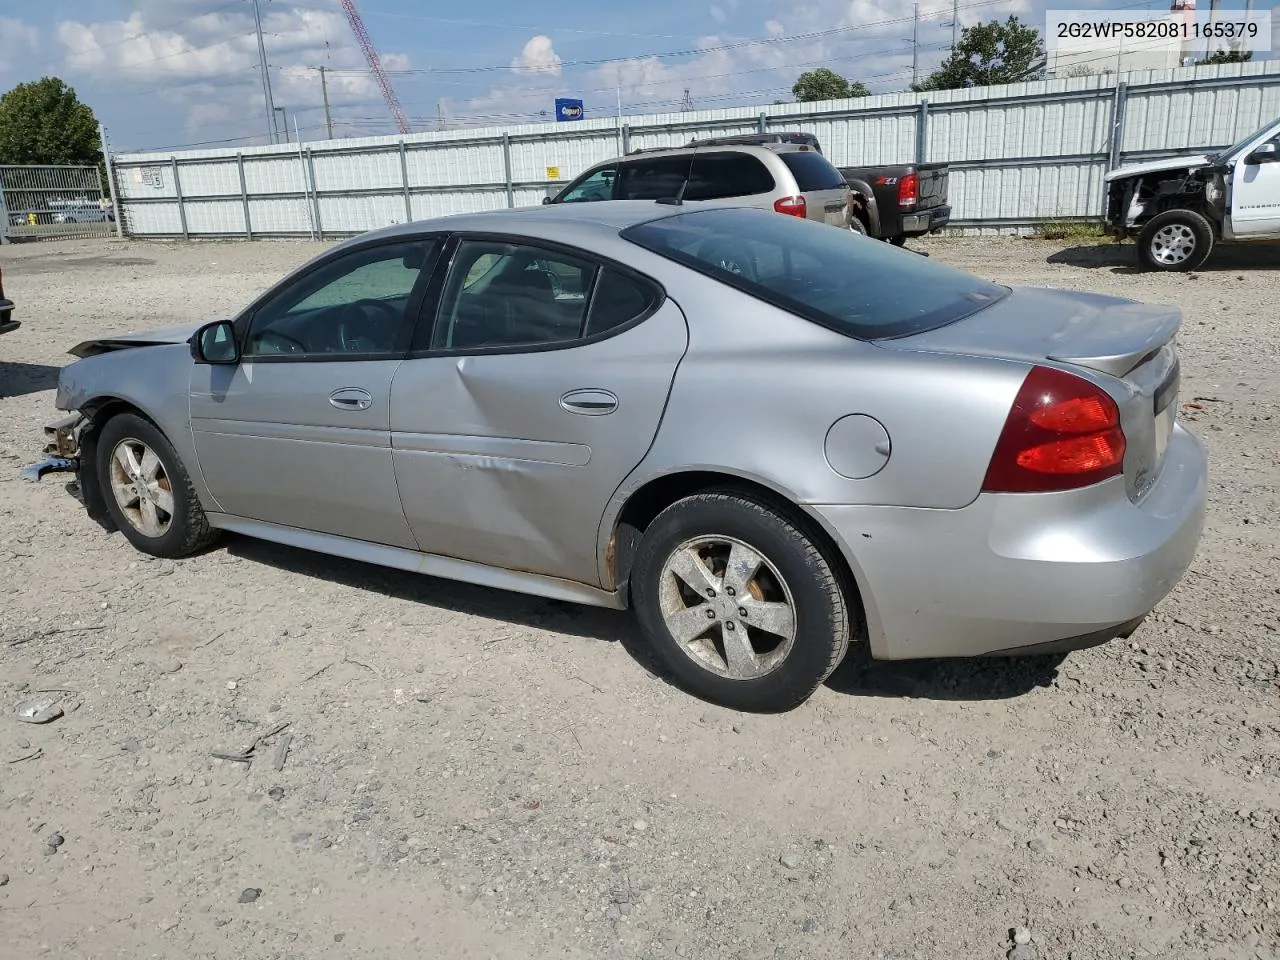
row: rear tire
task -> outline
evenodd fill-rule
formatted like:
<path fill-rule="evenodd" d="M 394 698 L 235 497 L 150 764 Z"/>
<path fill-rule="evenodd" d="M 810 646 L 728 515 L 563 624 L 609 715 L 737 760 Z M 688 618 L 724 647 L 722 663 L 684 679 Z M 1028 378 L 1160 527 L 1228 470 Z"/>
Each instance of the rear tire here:
<path fill-rule="evenodd" d="M 1158 214 L 1145 224 L 1138 237 L 1138 249 L 1141 262 L 1148 269 L 1166 272 L 1182 272 L 1196 269 L 1206 261 L 1214 247 L 1214 232 L 1210 221 L 1197 211 L 1186 209 L 1174 209 Z"/>
<path fill-rule="evenodd" d="M 763 712 L 787 711 L 804 702 L 828 678 L 845 655 L 851 637 L 850 606 L 831 563 L 803 531 L 769 505 L 741 493 L 722 491 L 694 495 L 667 508 L 647 527 L 637 552 L 630 580 L 632 601 L 640 624 L 657 653 L 684 687 L 700 697 L 734 709 Z"/>
<path fill-rule="evenodd" d="M 97 440 L 97 478 L 112 522 L 136 549 L 152 556 L 169 559 L 185 557 L 207 546 L 217 538 L 218 532 L 210 527 L 189 475 L 172 446 L 158 428 L 143 417 L 130 413 L 122 413 L 110 418 L 102 428 Z"/>

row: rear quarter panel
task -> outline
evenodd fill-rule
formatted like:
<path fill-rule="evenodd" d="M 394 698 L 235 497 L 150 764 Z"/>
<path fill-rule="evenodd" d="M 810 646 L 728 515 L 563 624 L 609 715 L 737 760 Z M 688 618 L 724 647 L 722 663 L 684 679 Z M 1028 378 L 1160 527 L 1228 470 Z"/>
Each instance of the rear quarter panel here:
<path fill-rule="evenodd" d="M 681 267 L 662 279 L 690 322 L 690 347 L 676 374 L 667 411 L 649 454 L 623 485 L 611 506 L 616 512 L 631 492 L 657 476 L 693 470 L 720 471 L 762 483 L 800 504 L 849 504 L 960 508 L 976 497 L 1004 420 L 1028 369 L 1025 363 L 976 357 L 888 351 L 826 329 Z M 874 476 L 854 481 L 837 474 L 827 461 L 825 438 L 836 421 L 855 413 L 876 418 L 890 435 L 891 448 L 887 464 Z"/>

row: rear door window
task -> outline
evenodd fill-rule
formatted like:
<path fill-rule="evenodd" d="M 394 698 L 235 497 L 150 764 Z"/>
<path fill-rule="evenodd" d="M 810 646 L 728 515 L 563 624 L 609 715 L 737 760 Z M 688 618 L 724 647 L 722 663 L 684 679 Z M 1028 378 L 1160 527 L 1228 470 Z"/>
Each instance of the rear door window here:
<path fill-rule="evenodd" d="M 779 157 L 795 177 L 800 191 L 804 192 L 843 189 L 846 185 L 842 175 L 834 166 L 821 155 L 815 152 L 803 151 L 779 152 Z"/>
<path fill-rule="evenodd" d="M 692 155 L 629 161 L 621 165 L 614 199 L 623 200 L 631 199 L 652 200 L 675 196 L 689 173 Z"/>
<path fill-rule="evenodd" d="M 776 185 L 774 178 L 765 165 L 756 157 L 746 153 L 724 152 L 720 153 L 697 154 L 694 159 L 692 176 L 685 196 L 686 200 L 705 200 L 749 196 L 768 193 L 775 189 Z"/>

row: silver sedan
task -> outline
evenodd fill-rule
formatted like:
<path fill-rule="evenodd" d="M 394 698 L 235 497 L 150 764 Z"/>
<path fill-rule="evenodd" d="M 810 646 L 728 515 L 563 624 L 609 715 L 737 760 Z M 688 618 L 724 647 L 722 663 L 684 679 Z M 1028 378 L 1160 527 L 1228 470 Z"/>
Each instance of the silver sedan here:
<path fill-rule="evenodd" d="M 857 642 L 881 659 L 1062 652 L 1128 635 L 1185 573 L 1199 542 L 1206 494 L 1206 460 L 1199 442 L 1177 422 L 1179 311 L 1110 297 L 998 286 L 882 243 L 767 211 L 632 201 L 495 212 L 400 225 L 347 240 L 291 273 L 230 320 L 82 343 L 59 379 L 57 407 L 75 413 L 49 428 L 54 465 L 77 470 L 89 512 L 148 554 L 176 558 L 207 547 L 221 530 L 456 580 L 587 604 L 632 609 L 675 677 L 697 695 L 743 710 L 784 710 L 805 701 Z"/>

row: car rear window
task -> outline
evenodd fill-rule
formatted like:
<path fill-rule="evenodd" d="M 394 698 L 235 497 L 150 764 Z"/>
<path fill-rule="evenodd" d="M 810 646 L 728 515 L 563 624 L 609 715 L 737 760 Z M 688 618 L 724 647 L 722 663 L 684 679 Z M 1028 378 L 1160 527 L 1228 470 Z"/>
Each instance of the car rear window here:
<path fill-rule="evenodd" d="M 818 153 L 805 151 L 781 152 L 779 156 L 795 177 L 799 188 L 803 192 L 817 191 L 844 188 L 846 185 L 842 175 L 831 163 Z"/>
<path fill-rule="evenodd" d="M 744 153 L 725 152 L 695 155 L 692 166 L 692 176 L 684 198 L 688 200 L 707 200 L 755 195 L 771 192 L 776 185 L 772 175 L 764 164 L 755 157 Z"/>
<path fill-rule="evenodd" d="M 945 326 L 981 310 L 1008 295 L 1008 289 L 893 246 L 823 224 L 750 208 L 722 208 L 683 213 L 632 226 L 621 233 L 626 240 L 788 311 L 849 336 L 867 340 L 901 337 Z"/>

